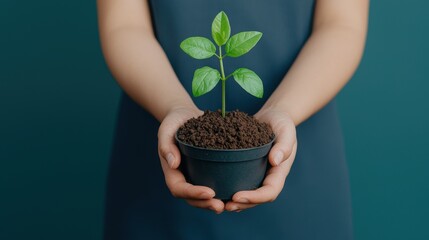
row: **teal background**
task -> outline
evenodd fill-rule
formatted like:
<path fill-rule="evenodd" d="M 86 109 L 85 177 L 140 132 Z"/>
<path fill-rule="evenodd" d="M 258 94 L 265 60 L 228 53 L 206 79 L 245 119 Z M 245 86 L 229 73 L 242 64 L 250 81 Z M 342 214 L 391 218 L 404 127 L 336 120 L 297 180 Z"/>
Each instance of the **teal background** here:
<path fill-rule="evenodd" d="M 108 71 L 102 57 L 98 40 L 95 1 L 82 0 L 70 1 L 31 1 L 1 0 L 0 5 L 0 239 L 101 239 L 105 180 L 120 90 Z M 366 50 L 362 63 L 353 79 L 340 94 L 338 99 L 350 170 L 355 234 L 357 240 L 388 239 L 429 239 L 429 173 L 428 141 L 429 129 L 429 80 L 427 76 L 429 48 L 429 1 L 378 0 L 371 2 L 370 24 Z"/>

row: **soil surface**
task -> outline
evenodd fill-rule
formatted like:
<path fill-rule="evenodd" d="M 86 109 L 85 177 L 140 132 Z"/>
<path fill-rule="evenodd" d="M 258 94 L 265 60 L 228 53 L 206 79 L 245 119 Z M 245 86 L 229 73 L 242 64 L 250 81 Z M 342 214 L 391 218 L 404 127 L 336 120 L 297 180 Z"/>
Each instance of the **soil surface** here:
<path fill-rule="evenodd" d="M 227 112 L 225 118 L 223 118 L 220 111 L 215 112 L 209 111 L 205 111 L 203 115 L 189 120 L 182 126 L 178 130 L 177 135 L 179 140 L 193 146 L 212 149 L 240 149 L 258 147 L 268 143 L 275 137 L 269 125 L 265 123 L 261 123 L 251 116 L 239 111 Z"/>

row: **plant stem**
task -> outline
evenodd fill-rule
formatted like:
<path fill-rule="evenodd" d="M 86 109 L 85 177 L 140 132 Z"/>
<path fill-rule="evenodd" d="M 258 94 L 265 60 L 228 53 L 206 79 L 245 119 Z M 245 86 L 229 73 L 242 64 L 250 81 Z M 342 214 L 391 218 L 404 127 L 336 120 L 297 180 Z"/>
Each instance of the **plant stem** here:
<path fill-rule="evenodd" d="M 226 87 L 225 85 L 226 81 L 223 64 L 223 59 L 221 46 L 219 46 L 219 52 L 220 68 L 221 72 L 222 88 L 222 116 L 225 117 L 226 93 Z"/>

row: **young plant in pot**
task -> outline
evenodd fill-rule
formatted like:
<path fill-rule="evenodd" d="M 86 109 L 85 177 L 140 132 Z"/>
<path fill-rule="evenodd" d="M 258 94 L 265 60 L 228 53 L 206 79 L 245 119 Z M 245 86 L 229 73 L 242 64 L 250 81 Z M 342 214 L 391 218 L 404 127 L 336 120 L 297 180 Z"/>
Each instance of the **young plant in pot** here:
<path fill-rule="evenodd" d="M 200 117 L 190 119 L 179 128 L 176 134 L 176 139 L 182 156 L 182 163 L 181 168 L 190 183 L 209 187 L 214 190 L 218 199 L 229 201 L 236 192 L 244 190 L 252 190 L 260 187 L 267 170 L 267 157 L 275 137 L 269 125 L 258 121 L 245 113 L 237 111 L 226 112 L 226 96 L 225 86 L 228 79 L 232 79 L 248 93 L 258 98 L 263 98 L 263 85 L 259 76 L 251 70 L 246 68 L 238 68 L 229 75 L 225 75 L 223 60 L 228 57 L 239 57 L 250 51 L 258 42 L 262 36 L 262 33 L 254 31 L 243 32 L 230 36 L 231 30 L 227 15 L 222 11 L 215 18 L 212 24 L 212 37 L 217 46 L 208 38 L 200 37 L 191 37 L 184 40 L 180 46 L 183 51 L 195 59 L 205 59 L 213 57 L 217 57 L 219 61 L 219 70 L 207 66 L 197 69 L 194 74 L 192 85 L 192 92 L 195 97 L 199 97 L 210 91 L 220 82 L 222 86 L 222 110 L 214 112 L 207 111 Z"/>

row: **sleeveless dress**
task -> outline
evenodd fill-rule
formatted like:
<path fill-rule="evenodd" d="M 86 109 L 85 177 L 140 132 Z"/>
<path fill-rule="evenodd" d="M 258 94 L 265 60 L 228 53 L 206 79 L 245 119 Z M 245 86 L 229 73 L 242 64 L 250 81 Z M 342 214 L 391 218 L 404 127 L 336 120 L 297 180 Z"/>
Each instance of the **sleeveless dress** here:
<path fill-rule="evenodd" d="M 104 239 L 132 240 L 137 239 L 182 239 L 186 240 L 201 239 L 289 239 L 309 240 L 320 239 L 352 239 L 351 205 L 348 174 L 343 148 L 343 140 L 334 100 L 317 113 L 297 127 L 298 149 L 296 159 L 282 192 L 275 202 L 261 205 L 239 213 L 226 212 L 217 215 L 210 211 L 191 207 L 183 200 L 174 198 L 166 187 L 157 152 L 157 131 L 160 123 L 126 95 L 122 94 L 108 177 L 104 229 Z M 239 109 L 250 114 L 256 113 L 280 82 L 310 35 L 314 9 L 314 0 L 182 0 L 178 1 L 162 0 L 151 0 L 150 5 L 153 24 L 157 39 L 166 53 L 177 75 L 187 91 L 191 94 L 191 84 L 194 70 L 203 66 L 219 67 L 217 59 L 199 60 L 192 59 L 179 48 L 180 42 L 189 36 L 202 36 L 211 38 L 211 22 L 218 12 L 225 11 L 229 18 L 233 34 L 243 31 L 260 31 L 264 34 L 257 46 L 247 54 L 238 58 L 226 58 L 224 62 L 226 75 L 239 67 L 249 68 L 258 73 L 264 84 L 264 99 L 257 99 L 246 93 L 233 80 L 227 81 L 227 110 Z M 213 91 L 194 100 L 200 109 L 217 110 L 221 105 L 221 89 L 219 84 Z"/>

